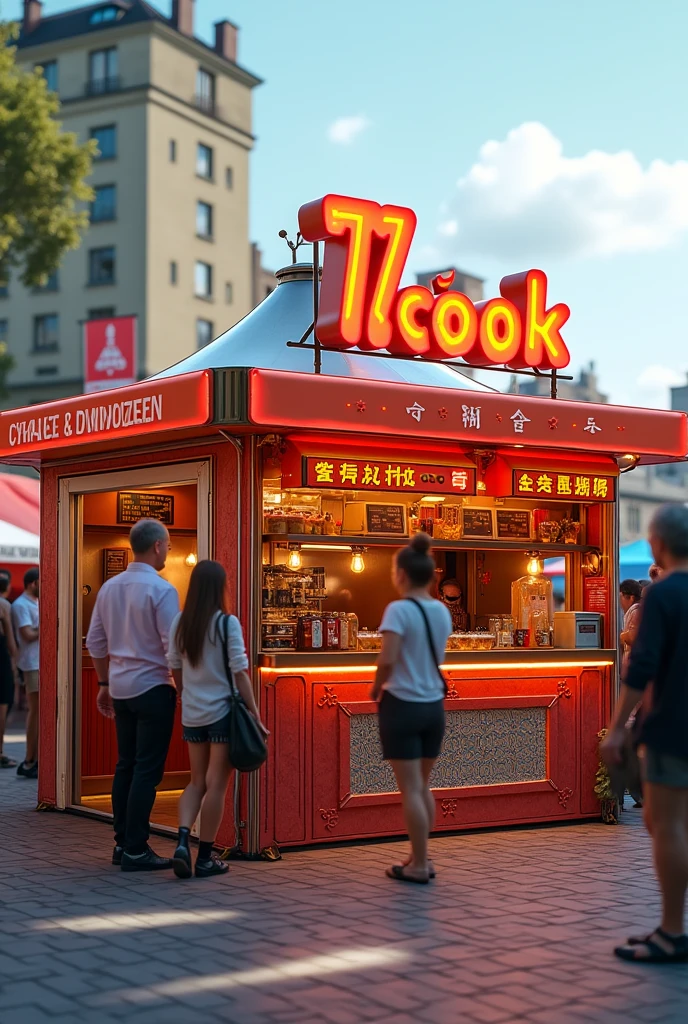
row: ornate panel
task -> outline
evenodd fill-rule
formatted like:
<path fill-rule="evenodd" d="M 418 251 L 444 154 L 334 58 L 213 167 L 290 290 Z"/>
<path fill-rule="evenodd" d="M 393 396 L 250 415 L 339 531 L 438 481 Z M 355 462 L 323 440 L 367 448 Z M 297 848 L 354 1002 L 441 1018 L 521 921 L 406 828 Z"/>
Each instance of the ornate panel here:
<path fill-rule="evenodd" d="M 530 706 L 513 708 L 506 707 L 449 711 L 442 754 L 432 774 L 431 785 L 435 788 L 453 788 L 533 782 L 547 779 L 547 706 Z M 352 714 L 349 720 L 350 736 L 350 795 L 380 794 L 397 791 L 393 771 L 382 759 L 376 714 Z"/>

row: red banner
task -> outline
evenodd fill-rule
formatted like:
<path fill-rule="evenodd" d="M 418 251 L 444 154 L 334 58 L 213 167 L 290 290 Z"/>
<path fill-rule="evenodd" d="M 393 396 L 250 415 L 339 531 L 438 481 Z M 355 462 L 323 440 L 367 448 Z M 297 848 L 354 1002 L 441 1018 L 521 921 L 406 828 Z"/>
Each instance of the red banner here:
<path fill-rule="evenodd" d="M 608 476 L 584 473 L 578 474 L 553 472 L 541 470 L 520 470 L 513 470 L 513 495 L 524 497 L 544 497 L 562 500 L 580 500 L 613 501 L 615 497 L 615 478 Z"/>
<path fill-rule="evenodd" d="M 415 492 L 423 491 L 434 494 L 474 495 L 476 491 L 476 478 L 475 469 L 460 466 L 426 465 L 393 460 L 387 462 L 320 457 L 304 457 L 303 482 L 305 486 L 340 489 Z"/>
<path fill-rule="evenodd" d="M 184 375 L 152 381 L 90 396 L 82 396 L 0 413 L 0 457 L 59 448 L 115 438 L 124 438 L 142 434 L 158 434 L 166 430 L 206 424 L 211 420 L 212 371 L 205 370 Z"/>
<path fill-rule="evenodd" d="M 86 321 L 83 325 L 84 372 L 84 393 L 90 393 L 135 383 L 137 378 L 137 316 L 120 316 Z"/>

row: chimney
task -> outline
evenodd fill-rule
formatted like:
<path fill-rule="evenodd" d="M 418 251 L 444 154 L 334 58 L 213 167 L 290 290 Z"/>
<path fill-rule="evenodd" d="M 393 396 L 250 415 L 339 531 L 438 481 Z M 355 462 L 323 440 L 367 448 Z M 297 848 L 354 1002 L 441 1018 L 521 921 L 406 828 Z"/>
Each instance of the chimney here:
<path fill-rule="evenodd" d="M 177 30 L 186 35 L 192 37 L 194 36 L 194 4 L 195 0 L 173 0 L 172 12 L 172 16 L 171 20 L 173 25 Z"/>
<path fill-rule="evenodd" d="M 42 15 L 42 4 L 41 0 L 24 0 L 23 7 L 23 13 L 22 30 L 24 35 L 28 35 L 39 25 Z"/>
<path fill-rule="evenodd" d="M 237 56 L 237 47 L 238 27 L 226 19 L 215 23 L 215 50 L 219 55 L 232 62 L 236 62 Z"/>

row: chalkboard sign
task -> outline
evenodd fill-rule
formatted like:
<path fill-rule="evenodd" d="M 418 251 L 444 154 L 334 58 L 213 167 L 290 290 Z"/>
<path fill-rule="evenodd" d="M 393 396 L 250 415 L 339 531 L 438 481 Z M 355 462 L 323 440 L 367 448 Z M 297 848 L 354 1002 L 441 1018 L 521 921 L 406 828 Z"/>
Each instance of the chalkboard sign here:
<path fill-rule="evenodd" d="M 129 559 L 129 552 L 127 548 L 106 548 L 104 551 L 104 570 L 103 574 L 105 580 L 109 579 L 117 575 L 126 570 Z"/>
<path fill-rule="evenodd" d="M 531 535 L 530 520 L 530 512 L 527 510 L 515 510 L 499 509 L 496 512 L 497 526 L 497 537 L 504 539 L 529 539 Z"/>
<path fill-rule="evenodd" d="M 127 492 L 118 492 L 118 523 L 127 524 L 132 524 L 143 518 L 156 519 L 167 525 L 174 525 L 174 496 L 155 493 Z"/>
<path fill-rule="evenodd" d="M 366 504 L 366 511 L 367 534 L 407 536 L 405 512 L 407 508 L 403 505 Z"/>
<path fill-rule="evenodd" d="M 493 537 L 493 523 L 492 510 L 464 507 L 463 512 L 463 537 Z"/>

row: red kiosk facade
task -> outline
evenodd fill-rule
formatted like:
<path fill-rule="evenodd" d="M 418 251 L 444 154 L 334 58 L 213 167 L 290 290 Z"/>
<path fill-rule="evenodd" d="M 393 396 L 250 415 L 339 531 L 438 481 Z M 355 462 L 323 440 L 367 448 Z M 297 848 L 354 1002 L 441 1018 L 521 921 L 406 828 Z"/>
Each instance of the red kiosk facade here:
<path fill-rule="evenodd" d="M 446 654 L 449 733 L 435 782 L 439 830 L 594 817 L 600 813 L 594 789 L 599 731 L 608 718 L 617 681 L 618 473 L 640 463 L 682 460 L 688 450 L 685 414 L 493 393 L 438 362 L 442 358 L 560 371 L 568 358 L 559 330 L 569 313 L 565 306 L 547 307 L 541 271 L 505 280 L 501 297 L 476 309 L 438 278 L 433 293 L 398 287 L 402 264 L 389 262 L 410 239 L 408 222 L 387 229 L 384 218 L 402 220 L 409 212 L 348 199 L 349 228 L 336 218 L 345 197 L 330 197 L 301 211 L 303 234 L 326 245 L 322 289 L 315 293 L 317 338 L 308 344 L 314 294 L 312 266 L 296 264 L 279 273 L 279 288 L 233 330 L 171 370 L 140 384 L 0 414 L 1 460 L 34 465 L 41 471 L 41 703 L 39 801 L 107 816 L 114 755 L 113 725 L 95 712 L 95 675 L 82 642 L 99 585 L 126 566 L 128 525 L 142 514 L 158 515 L 169 526 L 174 547 L 166 572 L 183 597 L 195 560 L 214 556 L 227 567 L 233 605 L 244 626 L 260 705 L 271 732 L 269 761 L 259 773 L 244 779 L 225 817 L 219 839 L 254 855 L 268 848 L 402 833 L 401 805 L 378 751 L 369 685 L 373 678 L 378 614 L 392 596 L 389 580 L 390 555 L 415 528 L 433 529 L 440 577 L 459 579 L 469 628 Z M 565 608 L 574 623 L 595 621 L 596 645 L 545 641 L 544 630 L 514 630 L 513 646 L 491 644 L 493 623 L 507 620 L 512 583 L 550 553 L 566 560 Z M 152 821 L 161 828 L 172 827 L 188 768 L 178 723 Z M 374 217 L 364 271 L 366 217 Z M 353 260 L 360 223 L 359 266 Z"/>

